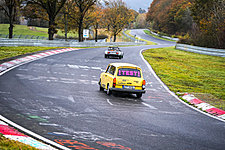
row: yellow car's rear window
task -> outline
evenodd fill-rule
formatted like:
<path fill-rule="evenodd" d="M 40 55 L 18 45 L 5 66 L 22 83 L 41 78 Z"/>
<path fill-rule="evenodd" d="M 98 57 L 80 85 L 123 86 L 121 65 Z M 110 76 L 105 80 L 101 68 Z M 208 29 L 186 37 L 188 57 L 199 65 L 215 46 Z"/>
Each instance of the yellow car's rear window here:
<path fill-rule="evenodd" d="M 124 76 L 133 77 L 137 77 L 141 78 L 141 74 L 140 70 L 136 69 L 128 68 L 121 68 L 117 70 L 119 71 L 118 72 L 117 76 Z"/>

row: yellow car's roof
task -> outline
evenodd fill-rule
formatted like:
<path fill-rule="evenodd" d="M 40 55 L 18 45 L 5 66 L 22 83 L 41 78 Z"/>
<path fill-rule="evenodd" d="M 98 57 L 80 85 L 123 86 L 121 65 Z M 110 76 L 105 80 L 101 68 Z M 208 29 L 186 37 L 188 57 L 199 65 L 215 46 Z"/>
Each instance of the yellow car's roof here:
<path fill-rule="evenodd" d="M 138 66 L 133 64 L 127 63 L 110 63 L 110 65 L 112 65 L 116 67 L 132 67 L 141 68 Z"/>

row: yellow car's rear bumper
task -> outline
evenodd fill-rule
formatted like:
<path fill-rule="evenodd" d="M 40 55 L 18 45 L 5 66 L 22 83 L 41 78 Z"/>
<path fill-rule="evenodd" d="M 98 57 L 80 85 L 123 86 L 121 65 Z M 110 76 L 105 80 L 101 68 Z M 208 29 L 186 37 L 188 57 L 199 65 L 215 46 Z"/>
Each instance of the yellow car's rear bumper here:
<path fill-rule="evenodd" d="M 111 91 L 121 92 L 128 93 L 135 93 L 133 94 L 140 93 L 145 93 L 145 90 L 140 90 L 130 89 L 116 88 L 110 88 Z"/>

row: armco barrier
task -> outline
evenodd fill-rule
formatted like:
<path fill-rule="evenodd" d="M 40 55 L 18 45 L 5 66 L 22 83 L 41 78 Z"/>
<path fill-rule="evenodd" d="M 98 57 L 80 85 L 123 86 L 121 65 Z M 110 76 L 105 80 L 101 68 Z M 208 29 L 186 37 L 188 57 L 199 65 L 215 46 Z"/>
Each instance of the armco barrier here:
<path fill-rule="evenodd" d="M 29 39 L 23 40 L 25 39 L 0 39 L 0 46 L 34 46 L 51 47 L 87 47 L 104 46 L 121 45 L 142 45 L 145 43 L 141 42 L 137 42 L 139 43 L 133 42 L 91 42 L 87 41 L 81 42 L 61 41 L 55 40 L 43 40 Z"/>
<path fill-rule="evenodd" d="M 175 48 L 181 50 L 192 52 L 197 53 L 208 55 L 216 56 L 225 57 L 225 50 L 223 49 L 219 49 L 207 48 L 195 46 L 184 44 L 176 44 Z"/>
<path fill-rule="evenodd" d="M 178 41 L 180 39 L 178 38 L 174 38 L 166 36 L 162 36 L 148 29 L 145 30 L 149 30 L 151 33 L 152 34 L 156 36 L 164 38 L 169 40 Z"/>

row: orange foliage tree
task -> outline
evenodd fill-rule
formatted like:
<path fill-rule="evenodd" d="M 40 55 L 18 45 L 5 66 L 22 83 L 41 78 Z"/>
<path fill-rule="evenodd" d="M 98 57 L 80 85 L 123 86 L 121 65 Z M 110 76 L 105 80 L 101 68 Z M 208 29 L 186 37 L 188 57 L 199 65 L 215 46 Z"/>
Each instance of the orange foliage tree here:
<path fill-rule="evenodd" d="M 152 29 L 161 32 L 166 33 L 171 35 L 176 34 L 181 34 L 185 33 L 189 30 L 191 29 L 192 23 L 192 19 L 190 9 L 191 4 L 189 0 L 154 0 L 148 10 L 146 19 L 149 23 L 150 24 Z"/>
<path fill-rule="evenodd" d="M 125 27 L 129 25 L 130 22 L 134 20 L 134 15 L 132 10 L 128 9 L 125 3 L 121 0 L 114 0 L 112 1 L 106 2 L 106 9 L 104 9 L 105 19 L 105 23 L 109 30 L 110 30 L 111 34 L 112 37 L 113 35 L 113 42 L 116 42 L 116 37 Z"/>

